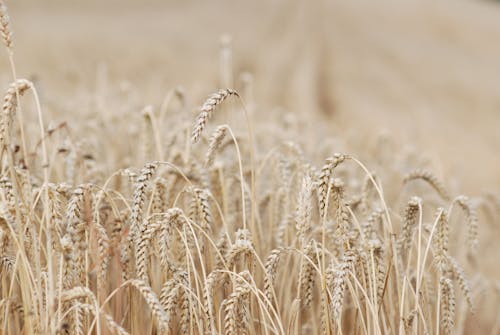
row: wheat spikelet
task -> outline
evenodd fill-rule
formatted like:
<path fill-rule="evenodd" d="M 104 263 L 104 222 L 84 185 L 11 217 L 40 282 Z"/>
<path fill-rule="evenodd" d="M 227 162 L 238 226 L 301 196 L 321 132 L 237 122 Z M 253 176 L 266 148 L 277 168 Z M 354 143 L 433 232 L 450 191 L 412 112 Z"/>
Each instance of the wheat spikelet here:
<path fill-rule="evenodd" d="M 160 228 L 160 224 L 154 221 L 154 216 L 144 219 L 145 223 L 142 226 L 142 231 L 141 231 L 136 253 L 136 270 L 138 278 L 149 284 L 149 278 L 147 273 L 148 267 L 149 249 L 149 245 L 151 241 L 153 234 Z"/>
<path fill-rule="evenodd" d="M 19 229 L 14 215 L 12 215 L 5 204 L 1 204 L 0 209 L 0 226 L 4 229 L 6 233 L 3 237 L 3 243 L 4 241 L 3 247 L 7 247 L 9 245 L 10 237 L 7 233 L 11 227 L 14 231 L 18 231 Z"/>
<path fill-rule="evenodd" d="M 144 229 L 141 224 L 144 203 L 146 199 L 146 192 L 149 182 L 157 167 L 157 163 L 147 163 L 141 171 L 141 172 L 137 179 L 137 183 L 134 192 L 130 218 L 130 230 L 126 242 L 122 248 L 121 255 L 121 262 L 124 269 L 122 272 L 123 279 L 127 280 L 132 271 L 129 263 L 131 258 L 134 245 L 137 247 L 139 243 L 138 231 Z"/>
<path fill-rule="evenodd" d="M 221 231 L 220 236 L 216 243 L 216 247 L 218 251 L 215 255 L 216 258 L 215 269 L 220 269 L 224 268 L 225 258 L 225 257 L 228 253 L 229 247 L 229 240 L 225 231 Z"/>
<path fill-rule="evenodd" d="M 212 166 L 215 159 L 217 153 L 221 148 L 222 143 L 226 135 L 227 131 L 227 126 L 225 125 L 221 125 L 214 131 L 210 138 L 209 143 L 209 147 L 206 155 L 205 164 L 205 168 L 209 168 Z"/>
<path fill-rule="evenodd" d="M 73 247 L 70 235 L 66 233 L 60 240 L 60 244 L 63 261 L 63 266 L 61 275 L 63 276 L 62 288 L 67 289 L 73 286 L 74 279 L 73 278 L 73 269 L 74 265 L 72 257 L 73 253 L 72 252 Z"/>
<path fill-rule="evenodd" d="M 53 241 L 52 249 L 61 250 L 60 240 L 63 234 L 63 221 L 64 213 L 63 206 L 64 208 L 63 199 L 66 199 L 59 190 L 57 185 L 51 184 L 48 185 L 49 201 L 48 206 L 50 214 L 50 223 L 49 227 Z"/>
<path fill-rule="evenodd" d="M 454 323 L 455 311 L 455 301 L 454 290 L 452 282 L 450 278 L 440 277 L 440 284 L 441 306 L 442 316 L 441 320 L 441 325 L 444 330 L 444 334 L 448 335 L 453 334 Z"/>
<path fill-rule="evenodd" d="M 174 228 L 178 227 L 180 222 L 178 219 L 182 214 L 181 210 L 177 208 L 171 208 L 165 213 L 153 215 L 144 220 L 145 222 L 140 226 L 142 227 L 139 236 L 139 240 L 136 253 L 136 271 L 138 277 L 147 283 L 149 282 L 148 272 L 149 246 L 154 234 L 160 231 L 160 248 L 159 252 L 160 256 L 160 262 L 164 268 L 168 268 L 168 250 L 170 243 L 169 241 L 174 232 Z"/>
<path fill-rule="evenodd" d="M 311 222 L 312 212 L 312 200 L 313 184 L 312 179 L 309 173 L 306 173 L 302 180 L 302 184 L 301 189 L 298 196 L 297 204 L 297 208 L 295 216 L 296 228 L 300 246 L 302 249 L 306 243 L 306 236 L 309 232 L 311 228 L 310 226 Z"/>
<path fill-rule="evenodd" d="M 299 282 L 301 297 L 300 297 L 304 307 L 310 307 L 313 298 L 314 280 L 314 266 L 317 262 L 316 257 L 317 249 L 316 245 L 312 239 L 311 242 L 307 245 L 303 251 L 304 257 L 308 258 L 303 260 L 299 276 Z"/>
<path fill-rule="evenodd" d="M 277 246 L 282 247 L 284 247 L 285 243 L 285 239 L 287 235 L 288 229 L 292 224 L 294 220 L 294 215 L 295 214 L 291 213 L 282 218 L 279 223 L 275 236 Z"/>
<path fill-rule="evenodd" d="M 190 301 L 189 294 L 190 296 L 189 287 L 189 280 L 188 273 L 184 271 L 180 271 L 182 272 L 178 272 L 178 281 L 180 288 L 180 298 L 179 296 L 180 303 L 179 303 L 181 311 L 180 320 L 180 330 L 181 334 L 188 334 L 191 327 L 191 310 Z"/>
<path fill-rule="evenodd" d="M 77 335 L 83 335 L 85 334 L 84 325 L 86 314 L 87 314 L 85 309 L 81 306 L 82 304 L 77 302 L 74 306 L 72 316 L 73 314 L 72 322 L 71 333 Z"/>
<path fill-rule="evenodd" d="M 199 188 L 193 188 L 192 193 L 193 193 L 193 197 L 190 208 L 190 213 L 189 217 L 199 224 L 206 232 L 210 231 L 213 223 L 213 221 L 208 199 L 208 190 Z"/>
<path fill-rule="evenodd" d="M 228 269 L 232 269 L 235 265 L 239 257 L 246 257 L 250 261 L 253 257 L 253 246 L 250 237 L 242 230 L 237 231 L 237 238 L 235 242 L 231 247 L 228 252 L 226 258 L 226 264 Z"/>
<path fill-rule="evenodd" d="M 238 96 L 238 93 L 231 89 L 227 88 L 225 89 L 221 89 L 217 92 L 209 96 L 200 109 L 200 113 L 195 121 L 195 124 L 193 128 L 191 139 L 193 143 L 198 142 L 207 122 L 211 117 L 217 106 L 221 104 L 225 99 L 232 95 Z"/>
<path fill-rule="evenodd" d="M 75 333 L 81 330 L 82 325 L 81 316 L 82 311 L 79 311 L 76 305 L 77 305 L 79 300 L 83 300 L 89 298 L 93 298 L 93 293 L 89 289 L 85 287 L 79 286 L 62 292 L 60 298 L 62 303 L 61 308 L 67 313 L 63 319 L 64 321 L 61 327 L 65 329 L 67 333 Z"/>
<path fill-rule="evenodd" d="M 1 0 L 0 3 L 0 32 L 2 36 L 2 38 L 7 49 L 11 50 L 12 48 L 12 32 L 10 28 L 10 19 L 9 17 L 7 8 L 3 0 Z"/>
<path fill-rule="evenodd" d="M 465 274 L 465 272 L 457 260 L 449 255 L 449 261 L 451 265 L 451 270 L 453 277 L 458 283 L 461 290 L 465 298 L 467 303 L 470 310 L 473 310 L 472 294 L 470 284 Z"/>
<path fill-rule="evenodd" d="M 250 282 L 251 278 L 250 272 L 246 271 L 238 274 L 236 278 L 234 290 L 228 298 L 225 304 L 225 311 L 224 326 L 226 335 L 230 335 L 247 334 L 247 326 L 245 320 L 245 316 L 250 292 L 250 288 L 245 281 Z"/>
<path fill-rule="evenodd" d="M 137 238 L 135 235 L 139 229 L 139 225 L 141 224 L 143 211 L 143 207 L 146 197 L 146 193 L 149 182 L 153 175 L 157 167 L 157 163 L 153 162 L 154 163 L 147 163 L 141 171 L 141 172 L 137 179 L 136 187 L 134 191 L 133 200 L 130 219 L 130 226 L 132 238 Z"/>
<path fill-rule="evenodd" d="M 406 175 L 405 175 L 403 179 L 403 183 L 406 184 L 411 181 L 420 179 L 425 181 L 435 189 L 441 197 L 445 200 L 450 200 L 449 194 L 444 185 L 432 172 L 426 170 L 420 169 L 412 171 Z"/>
<path fill-rule="evenodd" d="M 413 230 L 417 222 L 418 216 L 418 211 L 421 205 L 422 200 L 418 197 L 412 197 L 407 204 L 404 211 L 403 219 L 404 219 L 400 238 L 398 242 L 398 245 L 401 252 L 405 253 L 410 246 L 412 242 Z"/>
<path fill-rule="evenodd" d="M 12 183 L 11 183 L 9 177 L 5 176 L 0 179 L 0 188 L 6 201 L 8 210 L 11 215 L 15 215 L 15 211 L 16 211 L 15 207 L 17 202 Z"/>
<path fill-rule="evenodd" d="M 377 300 L 381 305 L 384 295 L 385 288 L 387 273 L 387 269 L 380 258 L 377 258 L 377 265 L 376 263 L 377 269 L 376 275 L 377 293 Z"/>
<path fill-rule="evenodd" d="M 332 187 L 332 196 L 336 210 L 335 214 L 336 216 L 336 226 L 334 235 L 337 241 L 341 241 L 345 247 L 348 247 L 349 242 L 348 239 L 348 234 L 350 230 L 351 222 L 350 214 L 345 200 L 344 191 L 344 184 L 339 178 L 333 180 Z"/>
<path fill-rule="evenodd" d="M 215 286 L 221 275 L 216 269 L 210 273 L 205 280 L 204 285 L 203 293 L 204 303 L 204 312 L 206 316 L 207 322 L 207 327 L 208 329 L 207 334 L 212 334 L 216 333 L 215 318 L 214 293 Z"/>
<path fill-rule="evenodd" d="M 343 302 L 349 274 L 349 272 L 353 270 L 355 263 L 357 259 L 356 254 L 349 250 L 342 258 L 342 262 L 337 265 L 334 272 L 332 280 L 329 285 L 332 289 L 332 299 L 331 304 L 332 316 L 334 321 L 340 324 L 342 313 L 343 306 Z"/>
<path fill-rule="evenodd" d="M 154 193 L 152 207 L 152 213 L 163 213 L 167 210 L 168 206 L 169 192 L 169 188 L 167 187 L 168 183 L 165 179 L 160 177 L 155 179 L 154 184 Z"/>
<path fill-rule="evenodd" d="M 333 157 L 327 158 L 325 164 L 322 168 L 319 176 L 318 187 L 319 209 L 321 218 L 325 218 L 326 214 L 327 195 L 332 183 L 331 179 L 333 175 L 333 170 L 347 158 L 345 155 L 336 153 Z"/>
<path fill-rule="evenodd" d="M 109 239 L 106 229 L 100 224 L 96 223 L 95 225 L 97 234 L 98 254 L 99 255 L 98 260 L 98 272 L 97 270 L 98 287 L 99 289 L 103 288 L 104 284 L 106 281 L 106 275 L 108 270 L 109 262 L 109 250 L 110 246 Z"/>
<path fill-rule="evenodd" d="M 163 268 L 169 268 L 170 266 L 168 253 L 170 248 L 172 239 L 177 230 L 182 231 L 182 227 L 186 222 L 182 210 L 178 208 L 171 208 L 165 213 L 164 217 L 161 221 L 159 238 L 160 244 L 160 248 L 159 252 L 160 262 Z"/>
<path fill-rule="evenodd" d="M 5 273 L 12 275 L 13 272 L 12 271 L 16 260 L 15 257 L 6 255 L 0 257 L 0 275 L 2 275 Z"/>
<path fill-rule="evenodd" d="M 322 334 L 328 334 L 328 329 L 331 329 L 331 307 L 328 303 L 331 299 L 332 288 L 327 285 L 327 292 L 322 292 L 321 297 L 321 330 Z M 334 282 L 335 274 L 335 264 L 332 260 L 329 265 L 324 272 L 324 277 L 327 284 Z"/>
<path fill-rule="evenodd" d="M 185 334 L 188 330 L 190 323 L 190 307 L 188 295 L 188 273 L 183 271 L 179 271 L 174 274 L 174 277 L 166 282 L 161 290 L 160 297 L 160 303 L 169 317 L 175 314 L 175 308 L 178 307 L 181 311 L 180 323 L 181 329 L 181 333 Z"/>
<path fill-rule="evenodd" d="M 364 178 L 363 183 L 361 189 L 360 204 L 359 204 L 364 213 L 366 213 L 370 208 L 369 209 L 370 203 L 370 191 L 372 190 L 373 186 L 372 179 L 378 182 L 378 178 L 376 174 L 374 172 L 370 172 L 372 173 L 366 175 Z"/>
<path fill-rule="evenodd" d="M 477 215 L 476 210 L 468 197 L 464 196 L 460 196 L 455 199 L 455 201 L 464 212 L 466 216 L 468 229 L 468 240 L 469 246 L 472 251 L 477 251 L 478 242 L 478 219 Z"/>
<path fill-rule="evenodd" d="M 416 318 L 417 314 L 418 311 L 415 309 L 413 309 L 404 319 L 403 321 L 406 333 L 411 333 L 415 318 Z"/>
<path fill-rule="evenodd" d="M 266 259 L 265 263 L 264 292 L 265 296 L 271 303 L 274 299 L 273 290 L 273 285 L 279 261 L 283 252 L 288 249 L 282 248 L 278 248 L 273 250 L 272 250 Z"/>
<path fill-rule="evenodd" d="M 83 286 L 77 286 L 70 289 L 66 290 L 61 293 L 61 301 L 64 302 L 69 302 L 73 300 L 76 300 L 86 298 L 90 299 L 91 301 L 95 301 L 95 296 L 93 292 L 87 287 Z"/>
<path fill-rule="evenodd" d="M 128 332 L 121 326 L 109 315 L 105 313 L 102 313 L 107 323 L 107 325 L 110 331 L 115 335 L 129 335 L 129 332 Z"/>
<path fill-rule="evenodd" d="M 438 208 L 438 221 L 437 232 L 433 239 L 435 252 L 434 256 L 434 260 L 437 267 L 440 271 L 442 273 L 446 272 L 448 268 L 448 249 L 449 227 L 447 213 L 443 208 Z"/>
<path fill-rule="evenodd" d="M 105 313 L 101 310 L 100 311 L 100 315 L 103 316 L 106 321 L 108 328 L 111 332 L 112 334 L 117 335 L 129 335 L 129 333 L 112 318 L 109 314 Z M 89 304 L 83 303 L 77 303 L 78 309 L 80 309 L 86 313 L 87 314 L 91 314 L 95 315 L 97 314 L 94 306 Z"/>
<path fill-rule="evenodd" d="M 72 282 L 76 285 L 81 284 L 83 280 L 85 261 L 85 253 L 87 248 L 86 237 L 86 226 L 82 216 L 85 194 L 86 185 L 81 185 L 74 190 L 71 198 L 68 204 L 67 215 L 67 231 L 72 243 L 71 246 L 71 252 Z"/>
<path fill-rule="evenodd" d="M 118 217 L 112 221 L 110 239 L 110 245 L 115 249 L 119 249 L 121 240 L 122 240 L 123 227 L 125 219 Z"/>
<path fill-rule="evenodd" d="M 170 311 L 175 307 L 175 303 L 177 298 L 178 289 L 177 282 L 177 278 L 174 277 L 166 281 L 163 285 L 160 292 L 159 300 L 161 304 L 167 313 L 170 314 Z"/>
<path fill-rule="evenodd" d="M 133 286 L 139 291 L 150 308 L 154 317 L 155 317 L 160 327 L 160 329 L 167 330 L 169 326 L 169 322 L 170 320 L 169 316 L 165 311 L 158 299 L 156 295 L 151 288 L 147 284 L 142 281 L 138 279 L 134 279 L 129 282 Z"/>
<path fill-rule="evenodd" d="M 335 234 L 338 240 L 343 242 L 343 247 L 349 250 L 350 246 L 350 235 L 349 235 L 351 224 L 351 216 L 346 202 L 341 202 L 336 211 L 337 223 Z"/>
<path fill-rule="evenodd" d="M 10 239 L 8 228 L 6 229 L 0 227 L 0 252 L 3 256 L 4 255 L 7 253 L 9 247 Z"/>
<path fill-rule="evenodd" d="M 362 233 L 365 240 L 368 241 L 372 240 L 372 239 L 376 238 L 377 225 L 381 225 L 382 224 L 382 220 L 383 210 L 379 208 L 377 208 L 371 213 L 370 214 L 365 222 L 361 224 Z"/>
<path fill-rule="evenodd" d="M 26 91 L 32 87 L 32 83 L 27 80 L 23 79 L 19 79 L 12 83 L 11 83 L 8 89 L 3 98 L 2 113 L 0 120 L 0 145 L 8 145 L 10 127 L 18 105 L 17 96 L 23 95 Z"/>

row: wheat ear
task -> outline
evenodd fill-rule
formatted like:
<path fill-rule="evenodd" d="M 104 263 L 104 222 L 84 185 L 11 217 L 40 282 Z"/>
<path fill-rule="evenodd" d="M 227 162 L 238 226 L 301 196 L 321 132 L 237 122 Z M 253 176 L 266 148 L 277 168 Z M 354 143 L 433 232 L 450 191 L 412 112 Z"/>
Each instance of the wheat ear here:
<path fill-rule="evenodd" d="M 130 281 L 130 284 L 136 288 L 139 291 L 150 308 L 154 317 L 155 317 L 158 322 L 160 329 L 167 330 L 169 326 L 169 322 L 170 320 L 169 316 L 165 311 L 158 299 L 155 293 L 150 286 L 141 280 L 135 279 Z"/>
<path fill-rule="evenodd" d="M 444 330 L 444 334 L 448 335 L 453 334 L 454 323 L 455 311 L 455 298 L 453 285 L 451 279 L 443 277 L 440 277 L 440 285 L 441 305 L 442 317 L 440 321 L 441 325 Z"/>
<path fill-rule="evenodd" d="M 209 148 L 206 155 L 205 166 L 205 168 L 210 168 L 213 164 L 215 157 L 217 153 L 220 149 L 227 132 L 227 125 L 223 125 L 218 127 L 217 128 L 213 133 L 210 138 L 209 143 Z"/>
<path fill-rule="evenodd" d="M 328 192 L 331 186 L 332 178 L 334 169 L 340 164 L 347 158 L 345 155 L 336 153 L 333 157 L 327 158 L 325 164 L 322 168 L 319 177 L 318 188 L 319 206 L 320 216 L 322 219 L 326 217 L 326 212 L 327 198 Z"/>
<path fill-rule="evenodd" d="M 200 109 L 200 113 L 196 119 L 193 129 L 191 138 L 193 143 L 198 142 L 207 122 L 211 118 L 213 113 L 218 105 L 219 105 L 230 96 L 233 95 L 238 96 L 238 93 L 234 90 L 227 88 L 225 89 L 221 89 L 217 92 L 209 96 Z"/>
<path fill-rule="evenodd" d="M 18 105 L 17 96 L 23 95 L 26 91 L 32 87 L 32 83 L 30 81 L 23 79 L 18 79 L 10 85 L 3 99 L 2 114 L 0 120 L 0 144 L 3 145 L 8 144 L 9 132 L 10 126 Z"/>
<path fill-rule="evenodd" d="M 433 187 L 444 200 L 450 200 L 449 194 L 443 182 L 438 179 L 431 171 L 420 169 L 418 169 L 411 172 L 404 176 L 403 183 L 406 184 L 411 181 L 420 179 L 423 180 Z"/>
<path fill-rule="evenodd" d="M 466 216 L 467 223 L 468 229 L 468 240 L 469 246 L 472 251 L 477 251 L 478 242 L 478 220 L 477 213 L 475 208 L 468 197 L 464 196 L 460 196 L 455 199 L 455 201 L 464 212 Z"/>
<path fill-rule="evenodd" d="M 2 38 L 8 50 L 12 50 L 12 32 L 10 28 L 10 19 L 9 17 L 7 8 L 3 0 L 0 0 L 0 32 L 2 36 Z"/>

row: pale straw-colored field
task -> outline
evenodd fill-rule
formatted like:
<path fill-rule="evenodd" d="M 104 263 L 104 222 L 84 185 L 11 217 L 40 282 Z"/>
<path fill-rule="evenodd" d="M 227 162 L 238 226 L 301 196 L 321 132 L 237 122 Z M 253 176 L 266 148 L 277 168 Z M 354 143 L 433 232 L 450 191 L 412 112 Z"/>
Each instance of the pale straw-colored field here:
<path fill-rule="evenodd" d="M 126 1 L 0 0 L 3 51 L 0 55 L 0 82 L 5 93 L 0 123 L 0 334 L 500 334 L 500 271 L 497 266 L 500 249 L 500 131 L 500 4 L 493 1 L 263 1 Z"/>

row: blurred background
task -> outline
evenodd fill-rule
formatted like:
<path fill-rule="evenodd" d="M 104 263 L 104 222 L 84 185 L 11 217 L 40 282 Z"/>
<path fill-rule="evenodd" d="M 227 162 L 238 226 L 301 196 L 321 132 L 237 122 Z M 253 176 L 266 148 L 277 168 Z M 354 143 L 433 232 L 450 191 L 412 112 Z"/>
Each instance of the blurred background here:
<path fill-rule="evenodd" d="M 161 102 L 167 91 L 180 84 L 194 98 L 193 105 L 202 103 L 198 98 L 214 91 L 223 84 L 220 75 L 220 58 L 225 49 L 230 50 L 232 77 L 223 80 L 238 89 L 251 74 L 256 109 L 271 111 L 279 107 L 307 119 L 322 120 L 333 136 L 351 138 L 358 135 L 373 141 L 381 134 L 389 134 L 393 140 L 425 152 L 440 165 L 441 173 L 448 172 L 460 179 L 462 192 L 472 195 L 500 189 L 500 4 L 494 1 L 467 0 L 439 1 L 255 1 L 136 1 L 7 0 L 14 34 L 15 57 L 19 76 L 29 78 L 36 82 L 46 109 L 59 108 L 73 98 L 76 104 L 82 92 L 97 92 L 102 78 L 134 91 L 144 104 Z M 6 53 L 0 60 L 2 87 L 6 88 L 11 78 Z M 67 119 L 77 110 L 66 105 Z M 315 123 L 302 126 L 315 127 Z"/>

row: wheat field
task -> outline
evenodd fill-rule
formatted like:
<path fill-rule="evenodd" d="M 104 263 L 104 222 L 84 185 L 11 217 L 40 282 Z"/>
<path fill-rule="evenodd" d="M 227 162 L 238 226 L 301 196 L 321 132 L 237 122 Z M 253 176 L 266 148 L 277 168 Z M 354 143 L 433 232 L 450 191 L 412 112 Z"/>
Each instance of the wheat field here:
<path fill-rule="evenodd" d="M 411 2 L 406 3 L 354 1 L 193 2 L 117 1 L 0 0 L 0 31 L 4 51 L 0 58 L 0 78 L 4 92 L 0 124 L 0 334 L 230 334 L 500 334 L 500 271 L 498 267 L 500 233 L 499 110 L 500 47 L 491 42 L 500 38 L 500 5 L 486 1 Z"/>

